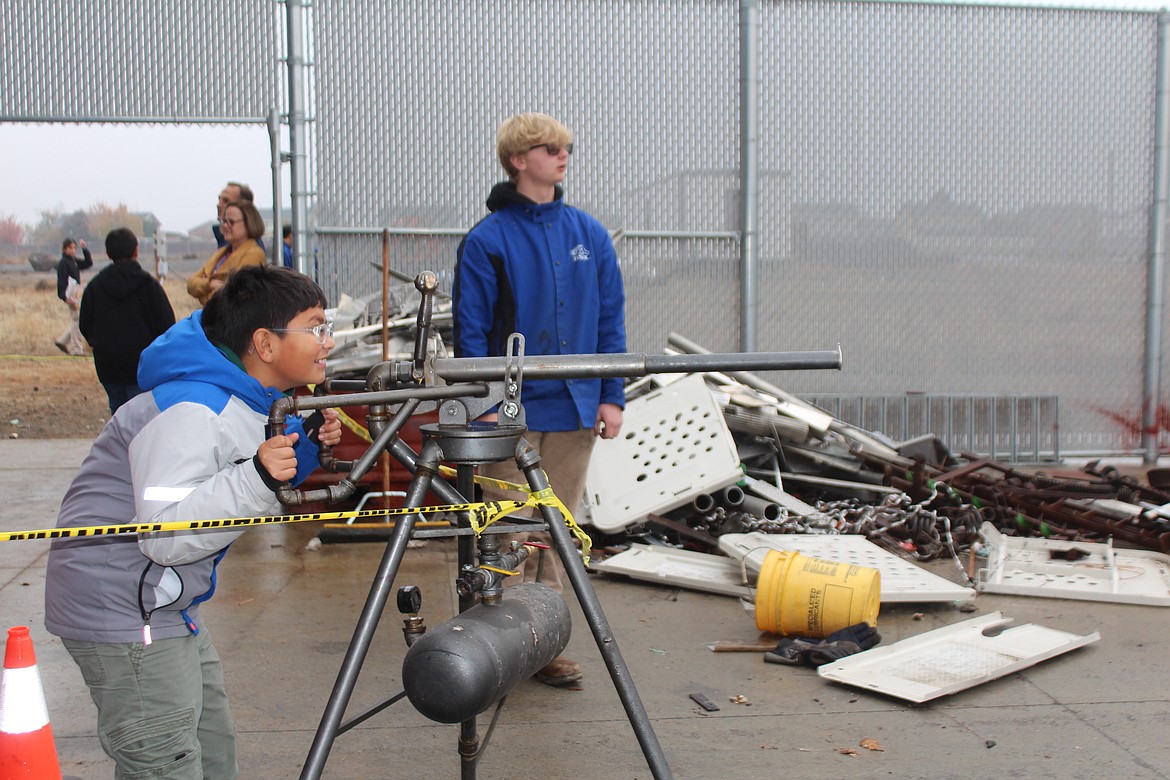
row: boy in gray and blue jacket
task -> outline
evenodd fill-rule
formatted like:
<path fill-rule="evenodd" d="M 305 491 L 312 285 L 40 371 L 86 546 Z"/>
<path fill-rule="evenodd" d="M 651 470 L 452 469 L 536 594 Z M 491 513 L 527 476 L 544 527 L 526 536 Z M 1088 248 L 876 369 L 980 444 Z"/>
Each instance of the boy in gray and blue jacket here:
<path fill-rule="evenodd" d="M 332 445 L 340 441 L 340 423 L 335 409 L 306 419 L 289 417 L 285 435 L 266 436 L 270 405 L 294 387 L 324 381 L 326 356 L 333 345 L 324 294 L 312 280 L 290 269 L 254 266 L 239 270 L 207 307 L 174 325 L 142 353 L 137 380 L 144 392 L 120 407 L 101 432 L 62 501 L 57 527 L 180 521 L 280 514 L 282 509 L 274 491 L 285 482 L 297 484 L 318 466 L 317 441 Z M 215 593 L 216 566 L 243 529 L 167 532 L 54 541 L 49 557 L 46 586 L 46 628 L 60 637 L 79 666 L 98 709 L 98 733 L 104 749 L 117 762 L 117 777 L 190 778 L 236 778 L 235 732 L 224 688 L 221 664 L 198 608 Z"/>

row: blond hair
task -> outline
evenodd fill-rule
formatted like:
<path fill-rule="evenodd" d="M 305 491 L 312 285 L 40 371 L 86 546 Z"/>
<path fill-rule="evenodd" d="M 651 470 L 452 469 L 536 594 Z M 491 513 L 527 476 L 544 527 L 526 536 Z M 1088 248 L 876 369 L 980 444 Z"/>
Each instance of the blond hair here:
<path fill-rule="evenodd" d="M 502 166 L 511 180 L 515 181 L 519 173 L 510 160 L 514 156 L 523 154 L 536 145 L 547 143 L 564 146 L 573 141 L 573 135 L 570 130 L 553 117 L 543 113 L 529 112 L 510 117 L 501 124 L 497 133 L 497 155 Z"/>

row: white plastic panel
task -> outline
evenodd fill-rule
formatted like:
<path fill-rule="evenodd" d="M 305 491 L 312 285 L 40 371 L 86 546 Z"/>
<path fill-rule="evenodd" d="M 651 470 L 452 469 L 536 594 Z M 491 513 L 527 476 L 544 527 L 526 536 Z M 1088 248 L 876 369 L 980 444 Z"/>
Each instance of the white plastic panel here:
<path fill-rule="evenodd" d="M 859 535 L 764 534 L 750 533 L 746 534 L 724 534 L 718 540 L 720 549 L 733 559 L 742 560 L 749 571 L 758 576 L 767 553 L 773 550 L 798 552 L 802 555 L 878 569 L 881 576 L 881 603 L 899 603 L 965 601 L 973 599 L 976 594 L 974 589 L 957 584 L 930 572 L 885 550 Z"/>
<path fill-rule="evenodd" d="M 591 568 L 610 574 L 621 574 L 635 579 L 694 590 L 749 599 L 754 597 L 752 590 L 744 584 L 740 564 L 724 556 L 650 545 L 634 544 L 629 550 L 591 563 Z"/>
<path fill-rule="evenodd" d="M 1109 544 L 1052 540 L 1004 536 L 991 523 L 984 523 L 981 533 L 989 553 L 986 565 L 977 574 L 977 589 L 982 592 L 1161 606 L 1170 606 L 1170 556 L 1155 551 L 1118 549 Z"/>
<path fill-rule="evenodd" d="M 699 494 L 716 491 L 739 480 L 742 476 L 736 444 L 710 391 L 700 375 L 691 375 L 659 390 L 631 401 L 626 407 L 621 435 L 615 439 L 597 441 L 591 457 L 585 490 L 590 524 L 605 532 L 618 531 L 643 520 L 650 513 L 662 513 L 686 504 Z"/>
<path fill-rule="evenodd" d="M 1030 624 L 1005 629 L 996 635 L 989 636 L 984 633 L 1009 623 L 1011 619 L 996 612 L 905 639 L 888 646 L 875 648 L 819 667 L 818 674 L 824 678 L 920 703 L 957 692 L 1006 675 L 1099 640 L 1098 631 L 1083 636 Z"/>

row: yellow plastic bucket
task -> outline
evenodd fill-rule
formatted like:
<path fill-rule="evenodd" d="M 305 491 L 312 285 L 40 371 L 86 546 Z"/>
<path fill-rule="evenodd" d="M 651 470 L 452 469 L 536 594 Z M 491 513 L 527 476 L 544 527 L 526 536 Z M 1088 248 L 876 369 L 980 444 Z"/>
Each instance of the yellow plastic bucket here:
<path fill-rule="evenodd" d="M 795 635 L 822 638 L 838 630 L 863 622 L 876 626 L 880 605 L 880 572 L 872 568 L 804 556 L 797 552 L 772 550 L 767 554 L 759 576 L 756 600 L 756 623 L 761 631 L 788 636 Z"/>

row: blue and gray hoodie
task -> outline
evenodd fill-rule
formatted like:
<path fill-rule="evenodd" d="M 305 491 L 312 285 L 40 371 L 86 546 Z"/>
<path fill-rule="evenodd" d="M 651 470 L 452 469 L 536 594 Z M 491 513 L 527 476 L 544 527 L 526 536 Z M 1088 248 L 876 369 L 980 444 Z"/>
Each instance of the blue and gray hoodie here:
<path fill-rule="evenodd" d="M 142 353 L 137 379 L 145 392 L 121 407 L 100 433 L 62 502 L 57 527 L 183 521 L 281 514 L 281 505 L 254 463 L 273 402 L 284 396 L 280 390 L 262 385 L 205 338 L 199 311 L 170 328 Z M 63 638 L 104 643 L 130 643 L 181 636 L 198 631 L 198 605 L 214 593 L 217 563 L 243 529 L 168 532 L 53 541 L 46 578 L 46 629 Z M 298 418 L 288 418 L 286 433 L 298 432 L 296 485 L 318 466 L 317 449 Z"/>

